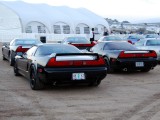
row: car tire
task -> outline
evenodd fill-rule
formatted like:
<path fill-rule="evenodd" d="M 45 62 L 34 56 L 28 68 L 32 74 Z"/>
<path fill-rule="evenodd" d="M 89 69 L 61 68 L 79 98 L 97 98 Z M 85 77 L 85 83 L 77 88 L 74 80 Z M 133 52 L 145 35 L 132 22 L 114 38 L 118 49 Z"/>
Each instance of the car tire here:
<path fill-rule="evenodd" d="M 18 71 L 17 64 L 15 63 L 13 68 L 14 70 L 14 74 L 15 76 L 19 76 L 20 75 Z"/>
<path fill-rule="evenodd" d="M 104 59 L 106 63 L 107 71 L 108 73 L 112 72 L 112 68 L 111 70 L 109 59 L 106 57 L 104 57 Z"/>
<path fill-rule="evenodd" d="M 5 60 L 7 59 L 3 56 L 5 55 L 2 56 L 4 61 Z"/>
<path fill-rule="evenodd" d="M 34 69 L 34 68 L 31 69 L 30 80 L 30 86 L 32 90 L 40 90 L 44 88 L 44 84 L 41 82 L 36 73 Z"/>
<path fill-rule="evenodd" d="M 13 66 L 14 65 L 14 61 L 12 57 L 12 53 L 10 53 L 9 60 L 10 66 Z"/>

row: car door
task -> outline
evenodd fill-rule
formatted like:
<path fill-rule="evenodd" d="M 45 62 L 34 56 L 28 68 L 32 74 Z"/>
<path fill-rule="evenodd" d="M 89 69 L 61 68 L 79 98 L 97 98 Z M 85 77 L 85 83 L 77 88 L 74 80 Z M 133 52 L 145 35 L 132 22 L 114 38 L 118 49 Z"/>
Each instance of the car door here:
<path fill-rule="evenodd" d="M 5 58 L 8 58 L 9 54 L 9 44 L 5 43 L 7 44 L 4 44 L 3 49 L 3 54 Z"/>
<path fill-rule="evenodd" d="M 28 68 L 30 63 L 32 63 L 32 59 L 37 48 L 37 46 L 33 46 L 33 47 L 29 49 L 26 53 L 23 54 L 21 59 L 18 60 L 18 69 L 20 69 L 22 74 L 25 76 L 27 76 L 28 72 Z"/>

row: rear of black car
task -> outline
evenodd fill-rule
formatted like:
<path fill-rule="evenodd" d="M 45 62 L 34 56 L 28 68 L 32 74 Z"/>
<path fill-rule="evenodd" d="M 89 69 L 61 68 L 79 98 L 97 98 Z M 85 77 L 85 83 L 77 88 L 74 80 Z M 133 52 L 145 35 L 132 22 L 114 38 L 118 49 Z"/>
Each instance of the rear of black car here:
<path fill-rule="evenodd" d="M 58 61 L 56 58 L 58 55 L 55 57 L 53 57 L 50 59 L 45 67 L 39 67 L 37 71 L 38 71 L 38 76 L 40 79 L 42 81 L 46 83 L 51 83 L 55 84 L 62 83 L 94 83 L 94 82 L 103 80 L 106 76 L 107 74 L 107 70 L 104 59 L 96 54 L 82 54 L 75 53 L 77 54 L 67 54 L 69 55 L 63 54 L 58 54 L 63 57 L 66 56 L 79 57 L 80 59 L 80 60 L 62 60 L 63 58 Z M 94 60 L 82 60 L 81 61 L 80 54 L 82 57 L 85 55 L 95 55 L 98 57 Z"/>
<path fill-rule="evenodd" d="M 136 70 L 146 71 L 146 72 L 152 69 L 156 66 L 158 62 L 157 59 L 157 55 L 155 51 L 149 50 L 151 51 L 137 51 L 139 52 L 134 51 L 130 51 L 130 53 L 125 53 L 123 50 L 119 55 L 117 59 L 115 59 L 111 58 L 110 62 L 111 62 L 110 64 L 113 69 L 120 69 L 125 71 Z"/>
<path fill-rule="evenodd" d="M 79 68 L 74 67 L 76 68 L 74 68 L 70 67 L 72 68 L 44 68 L 44 72 L 43 73 L 39 73 L 39 77 L 43 82 L 52 83 L 91 83 L 96 81 L 97 79 L 98 81 L 104 79 L 106 77 L 107 71 L 106 67 L 95 67 Z M 86 77 L 82 77 L 79 79 L 72 79 L 74 78 L 73 76 L 74 74 L 81 75 L 85 76 Z"/>

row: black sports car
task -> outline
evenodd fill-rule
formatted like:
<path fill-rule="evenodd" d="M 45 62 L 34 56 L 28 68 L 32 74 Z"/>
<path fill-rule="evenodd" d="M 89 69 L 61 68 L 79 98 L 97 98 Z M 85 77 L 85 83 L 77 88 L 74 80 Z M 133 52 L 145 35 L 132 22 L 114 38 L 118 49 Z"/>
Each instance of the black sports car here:
<path fill-rule="evenodd" d="M 157 64 L 157 55 L 155 51 L 151 50 L 140 50 L 136 48 L 136 47 L 131 44 L 127 42 L 121 41 L 107 41 L 105 42 L 100 42 L 97 44 L 92 48 L 91 47 L 91 52 L 97 53 L 103 56 L 106 62 L 106 64 L 108 67 L 108 71 L 116 70 L 114 71 L 121 70 L 125 71 L 140 70 L 146 72 L 147 72 L 154 68 Z"/>
<path fill-rule="evenodd" d="M 21 56 L 16 55 L 15 60 L 14 71 L 15 75 L 19 75 L 20 74 L 24 76 L 30 80 L 30 85 L 33 90 L 40 89 L 44 88 L 45 84 L 48 83 L 56 85 L 56 84 L 63 83 L 86 83 L 94 86 L 98 86 L 101 82 L 102 79 L 104 79 L 107 73 L 107 68 L 104 61 L 103 57 L 99 56 L 98 54 L 92 53 L 83 53 L 77 48 L 71 45 L 57 44 L 41 44 L 43 45 L 38 45 L 34 46 Z"/>
<path fill-rule="evenodd" d="M 91 42 L 84 37 L 67 37 L 60 43 L 66 44 L 70 44 L 77 47 L 78 49 L 83 50 L 88 50 L 86 51 L 91 50 L 89 49 L 95 45 L 95 42 Z"/>
<path fill-rule="evenodd" d="M 7 60 L 5 59 L 9 60 L 11 66 L 15 65 L 14 64 L 14 59 L 17 54 L 21 55 L 21 54 L 25 52 L 34 45 L 36 44 L 40 44 L 41 42 L 39 40 L 35 39 L 13 39 L 9 44 L 5 43 L 3 45 L 2 50 L 3 60 Z"/>

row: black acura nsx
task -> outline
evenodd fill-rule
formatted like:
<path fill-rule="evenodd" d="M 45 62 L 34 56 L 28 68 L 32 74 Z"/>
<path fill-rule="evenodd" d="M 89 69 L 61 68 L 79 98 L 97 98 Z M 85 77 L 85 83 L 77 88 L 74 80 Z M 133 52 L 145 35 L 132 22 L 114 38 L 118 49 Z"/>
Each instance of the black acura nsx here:
<path fill-rule="evenodd" d="M 31 48 L 25 53 L 23 55 L 19 56 L 18 55 L 15 57 L 14 72 L 16 76 L 20 74 L 24 76 L 30 80 L 30 85 L 33 90 L 43 89 L 45 86 L 45 84 L 52 84 L 57 85 L 55 84 L 72 83 L 86 83 L 89 85 L 94 86 L 98 86 L 105 77 L 106 77 L 107 73 L 107 68 L 104 61 L 103 57 L 102 57 L 95 53 L 83 53 L 77 48 L 71 45 L 57 44 L 43 44 L 39 45 L 36 45 Z"/>
<path fill-rule="evenodd" d="M 140 50 L 131 44 L 125 41 L 107 41 L 103 42 L 100 42 L 93 47 L 92 47 L 90 51 L 94 53 L 99 53 L 97 54 L 102 55 L 106 62 L 107 68 L 108 68 L 107 70 L 111 72 L 112 71 L 122 71 L 120 70 L 127 71 L 132 71 L 136 70 L 140 71 L 147 72 L 154 68 L 157 64 L 157 55 L 155 51 L 153 50 Z"/>

